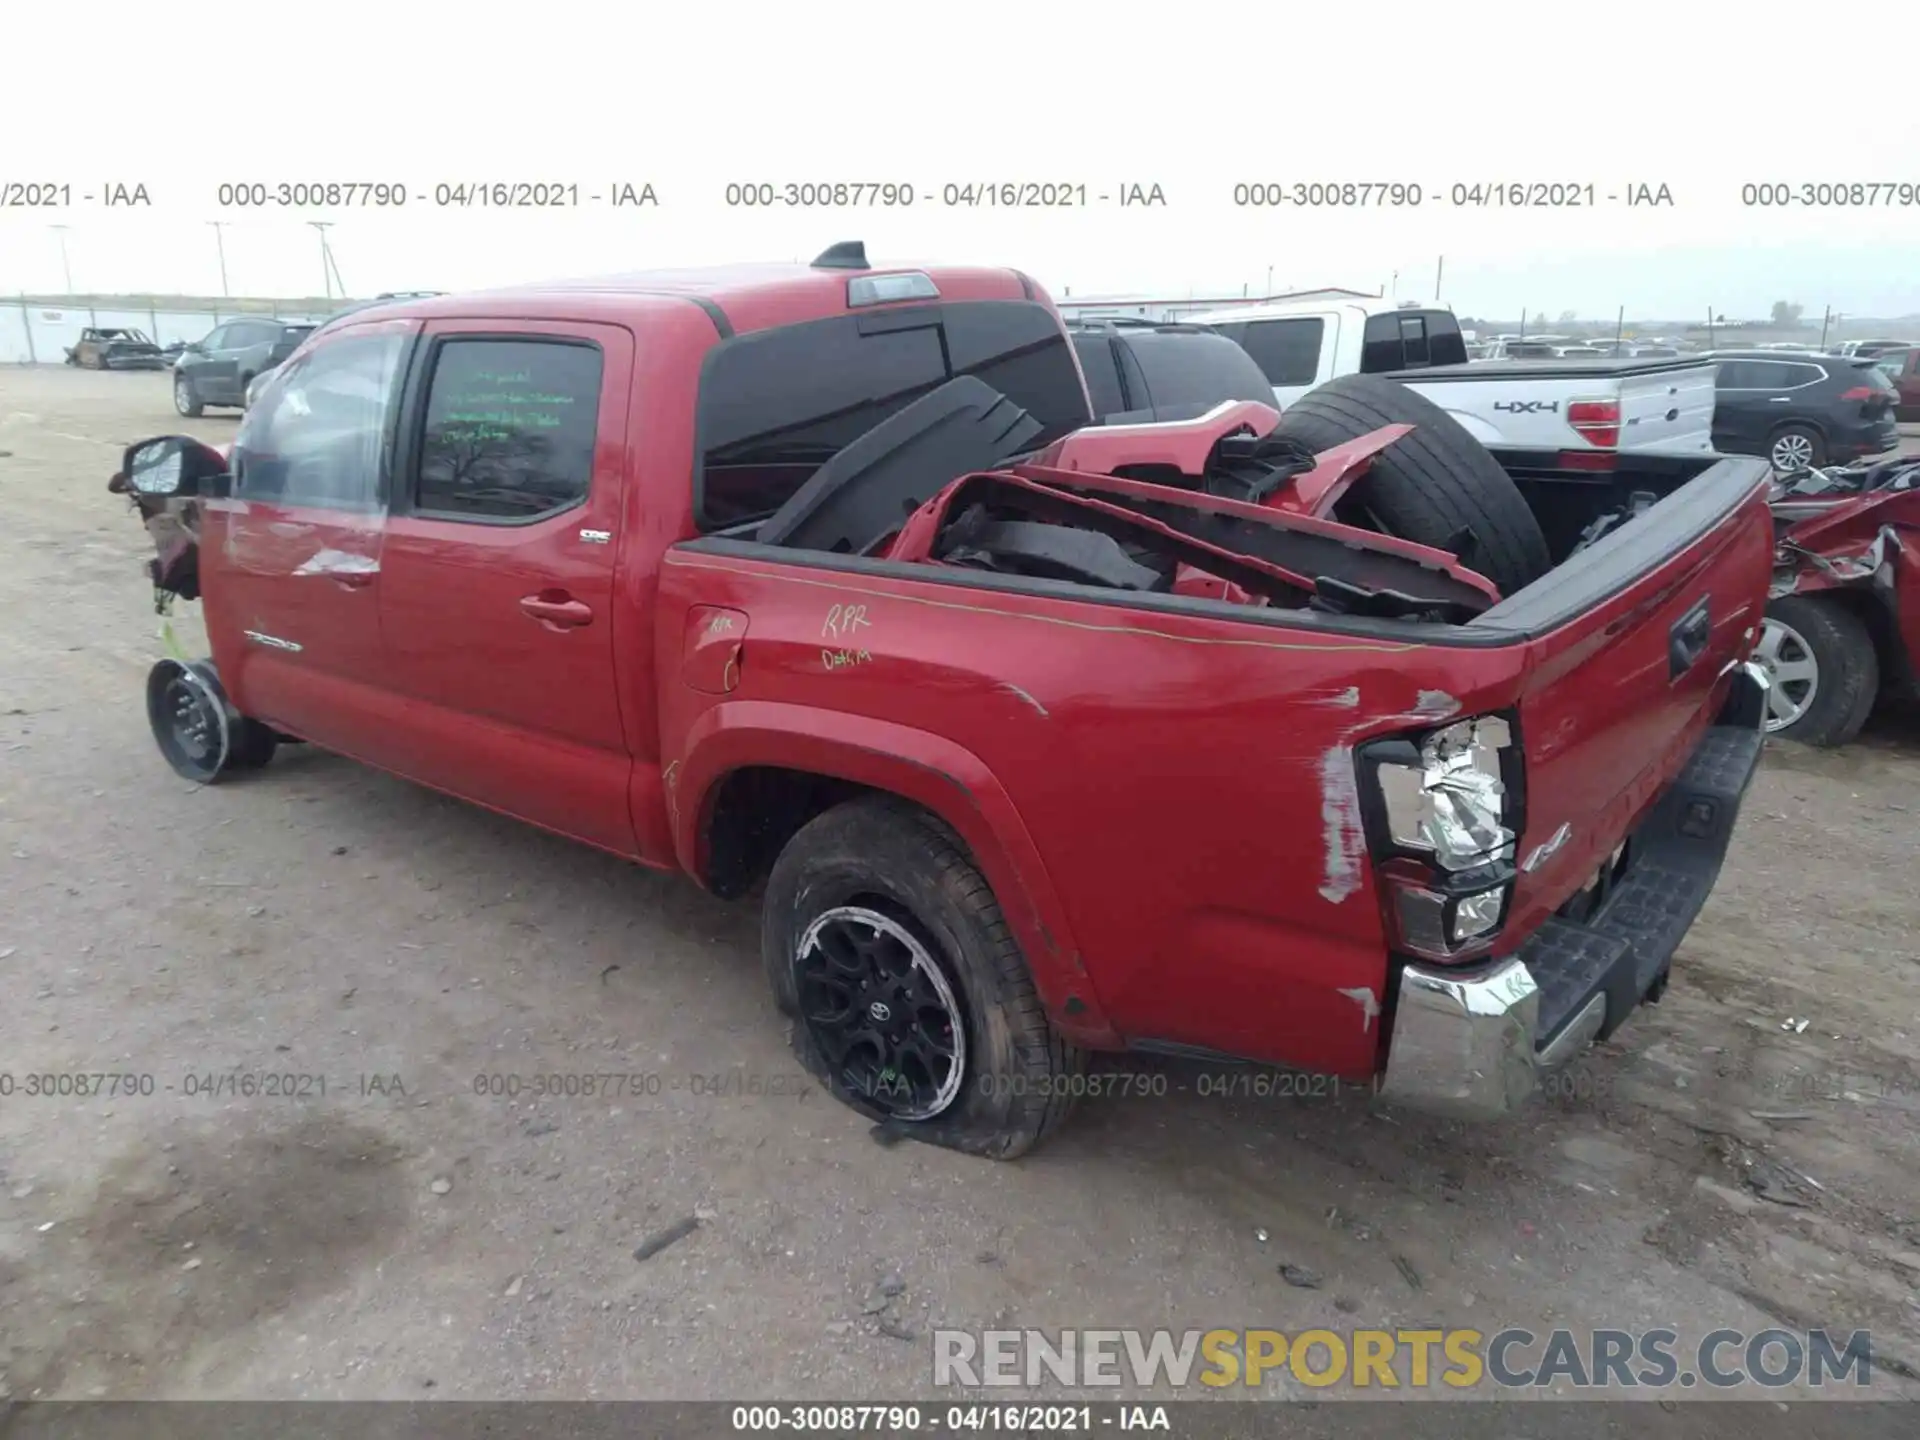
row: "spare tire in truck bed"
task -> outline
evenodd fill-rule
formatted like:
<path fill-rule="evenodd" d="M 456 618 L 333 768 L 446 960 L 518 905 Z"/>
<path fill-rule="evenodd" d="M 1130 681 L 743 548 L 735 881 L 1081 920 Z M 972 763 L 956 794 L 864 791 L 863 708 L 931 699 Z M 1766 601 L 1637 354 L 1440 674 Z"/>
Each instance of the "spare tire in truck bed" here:
<path fill-rule="evenodd" d="M 1317 453 L 1388 425 L 1411 424 L 1417 429 L 1376 456 L 1368 472 L 1336 506 L 1336 518 L 1370 525 L 1399 538 L 1459 552 L 1461 561 L 1494 582 L 1506 596 L 1543 576 L 1552 567 L 1545 535 L 1518 488 L 1485 447 L 1435 404 L 1403 385 L 1372 375 L 1351 373 L 1317 387 L 1285 410 L 1274 434 L 1301 441 Z"/>

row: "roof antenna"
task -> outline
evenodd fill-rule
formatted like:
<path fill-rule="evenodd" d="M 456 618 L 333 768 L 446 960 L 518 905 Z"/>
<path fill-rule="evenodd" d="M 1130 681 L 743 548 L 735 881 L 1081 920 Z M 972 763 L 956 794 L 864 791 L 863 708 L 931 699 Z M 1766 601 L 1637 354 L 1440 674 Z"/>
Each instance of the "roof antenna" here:
<path fill-rule="evenodd" d="M 863 241 L 837 242 L 829 247 L 812 262 L 812 268 L 854 270 L 866 270 L 870 268 Z"/>

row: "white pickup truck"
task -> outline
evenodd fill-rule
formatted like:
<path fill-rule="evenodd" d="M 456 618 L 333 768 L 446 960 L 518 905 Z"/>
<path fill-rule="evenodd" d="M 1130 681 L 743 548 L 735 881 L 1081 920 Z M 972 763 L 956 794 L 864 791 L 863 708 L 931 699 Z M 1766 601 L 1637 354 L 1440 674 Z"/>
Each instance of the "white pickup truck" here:
<path fill-rule="evenodd" d="M 1226 309 L 1183 317 L 1186 323 L 1206 326 L 1238 342 L 1262 368 L 1282 409 L 1335 376 L 1376 373 L 1405 384 L 1446 411 L 1486 446 L 1545 452 L 1618 451 L 1710 454 L 1716 368 L 1712 363 L 1681 358 L 1557 360 L 1467 363 L 1466 344 L 1452 312 L 1411 302 L 1357 300 L 1283 302 Z"/>

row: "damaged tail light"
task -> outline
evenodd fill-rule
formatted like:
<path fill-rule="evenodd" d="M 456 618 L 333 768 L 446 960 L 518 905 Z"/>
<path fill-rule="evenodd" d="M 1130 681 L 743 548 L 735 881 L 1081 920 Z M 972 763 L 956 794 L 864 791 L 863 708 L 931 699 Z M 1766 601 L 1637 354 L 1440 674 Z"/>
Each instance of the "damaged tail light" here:
<path fill-rule="evenodd" d="M 1516 875 L 1514 847 L 1524 824 L 1523 754 L 1510 718 L 1492 715 L 1456 722 L 1437 729 L 1370 742 L 1357 750 L 1362 818 L 1380 879 L 1387 926 L 1396 947 L 1431 960 L 1457 961 L 1480 957 L 1492 948 L 1506 919 Z"/>

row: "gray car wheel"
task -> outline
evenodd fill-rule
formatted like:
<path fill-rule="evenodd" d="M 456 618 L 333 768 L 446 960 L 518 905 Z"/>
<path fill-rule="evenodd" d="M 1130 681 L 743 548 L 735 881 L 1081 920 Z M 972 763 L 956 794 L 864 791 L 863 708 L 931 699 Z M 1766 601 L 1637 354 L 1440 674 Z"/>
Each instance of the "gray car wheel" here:
<path fill-rule="evenodd" d="M 173 397 L 177 412 L 184 417 L 197 418 L 203 414 L 203 406 L 189 377 L 176 372 L 173 383 Z"/>
<path fill-rule="evenodd" d="M 1824 462 L 1824 446 L 1818 433 L 1804 426 L 1787 426 L 1776 432 L 1769 443 L 1768 457 L 1774 470 L 1784 475 L 1817 467 Z"/>
<path fill-rule="evenodd" d="M 1819 692 L 1819 668 L 1817 656 L 1800 631 L 1770 615 L 1765 621 L 1754 657 L 1768 673 L 1770 682 L 1764 728 L 1770 734 L 1785 730 L 1804 718 Z"/>
<path fill-rule="evenodd" d="M 1868 717 L 1879 691 L 1878 658 L 1872 636 L 1861 616 L 1840 596 L 1793 596 L 1778 598 L 1769 604 L 1753 658 L 1767 673 L 1770 682 L 1763 728 L 1768 735 L 1819 747 L 1843 746 L 1858 734 Z"/>

